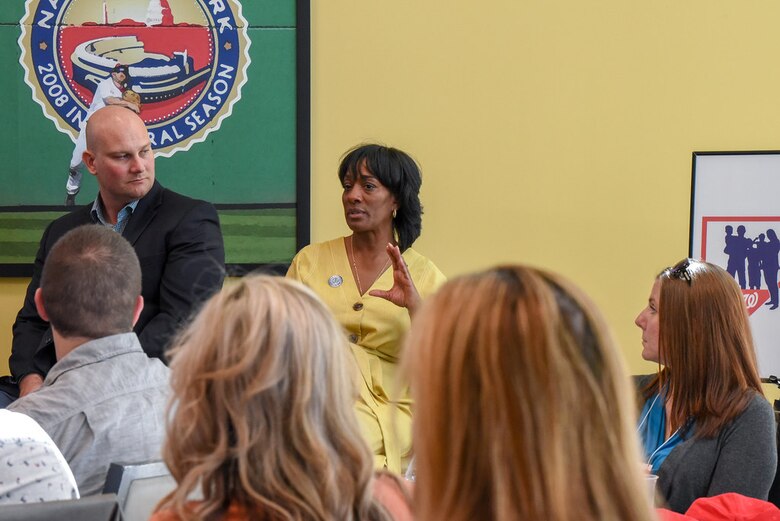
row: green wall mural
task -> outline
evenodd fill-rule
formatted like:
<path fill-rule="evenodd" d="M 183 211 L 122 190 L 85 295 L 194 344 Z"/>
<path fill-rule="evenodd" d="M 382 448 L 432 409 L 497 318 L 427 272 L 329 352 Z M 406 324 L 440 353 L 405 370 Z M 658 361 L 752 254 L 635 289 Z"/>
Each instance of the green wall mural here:
<path fill-rule="evenodd" d="M 0 134 L 0 275 L 28 275 L 44 226 L 65 211 L 65 183 L 80 121 L 85 117 L 97 82 L 109 77 L 115 63 L 129 64 L 129 89 L 137 93 L 157 155 L 156 176 L 162 184 L 180 193 L 214 202 L 220 213 L 229 265 L 289 263 L 298 246 L 308 241 L 308 3 L 294 0 L 116 0 L 31 0 L 0 3 L 0 85 L 2 122 Z M 85 171 L 77 204 L 88 204 L 96 197 L 96 181 Z"/>

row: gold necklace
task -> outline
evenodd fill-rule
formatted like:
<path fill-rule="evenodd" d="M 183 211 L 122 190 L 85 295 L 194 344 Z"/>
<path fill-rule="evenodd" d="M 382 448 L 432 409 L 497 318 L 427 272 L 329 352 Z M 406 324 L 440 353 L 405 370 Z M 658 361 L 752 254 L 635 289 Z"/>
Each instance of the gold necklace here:
<path fill-rule="evenodd" d="M 358 287 L 360 295 L 363 295 L 363 291 L 355 258 L 353 247 L 353 240 L 350 236 L 349 245 L 350 249 L 351 261 L 356 280 Z M 376 281 L 381 274 L 388 266 L 390 261 L 390 256 L 379 271 L 374 277 L 372 283 Z"/>

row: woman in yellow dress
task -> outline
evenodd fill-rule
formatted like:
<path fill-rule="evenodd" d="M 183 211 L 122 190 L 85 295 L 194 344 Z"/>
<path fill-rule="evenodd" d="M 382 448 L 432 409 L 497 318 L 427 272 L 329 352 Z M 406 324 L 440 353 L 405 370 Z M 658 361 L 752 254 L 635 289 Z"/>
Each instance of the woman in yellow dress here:
<path fill-rule="evenodd" d="M 345 328 L 360 374 L 360 396 L 356 406 L 361 429 L 375 455 L 375 466 L 399 473 L 405 469 L 411 452 L 411 403 L 407 388 L 396 381 L 401 347 L 412 317 L 422 300 L 445 282 L 445 277 L 434 264 L 410 247 L 421 232 L 422 208 L 419 199 L 421 176 L 416 162 L 403 151 L 371 143 L 356 147 L 344 154 L 338 173 L 343 187 L 342 201 L 347 224 L 353 233 L 349 236 L 304 247 L 293 260 L 287 276 L 303 283 L 315 291 L 331 310 L 338 321 Z"/>

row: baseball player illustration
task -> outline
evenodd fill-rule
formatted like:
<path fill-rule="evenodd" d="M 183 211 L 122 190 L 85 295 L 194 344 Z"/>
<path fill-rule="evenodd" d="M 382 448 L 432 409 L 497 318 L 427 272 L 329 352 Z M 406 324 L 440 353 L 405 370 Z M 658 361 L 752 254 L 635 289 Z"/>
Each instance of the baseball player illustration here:
<path fill-rule="evenodd" d="M 68 179 L 66 185 L 67 194 L 65 204 L 67 206 L 74 206 L 76 197 L 80 189 L 82 174 L 81 169 L 83 165 L 82 157 L 86 147 L 86 138 L 85 134 L 86 122 L 94 112 L 107 105 L 120 105 L 140 114 L 141 104 L 140 96 L 129 87 L 130 78 L 129 67 L 123 64 L 116 64 L 111 72 L 110 77 L 103 80 L 97 85 L 94 95 L 86 116 L 80 127 L 80 130 L 70 163 Z"/>

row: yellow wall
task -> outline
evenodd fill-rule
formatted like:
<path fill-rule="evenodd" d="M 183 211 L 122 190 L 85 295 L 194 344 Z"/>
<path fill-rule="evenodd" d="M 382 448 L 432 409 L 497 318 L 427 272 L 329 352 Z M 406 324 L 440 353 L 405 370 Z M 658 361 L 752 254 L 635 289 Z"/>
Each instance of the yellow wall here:
<path fill-rule="evenodd" d="M 597 2 L 506 0 L 479 2 L 428 0 L 358 1 L 332 0 L 312 3 L 312 238 L 315 242 L 345 233 L 335 172 L 339 156 L 354 143 L 375 139 L 411 152 L 423 166 L 424 231 L 415 247 L 436 262 L 450 276 L 502 262 L 525 262 L 563 272 L 591 294 L 614 327 L 633 372 L 653 370 L 639 359 L 639 333 L 632 321 L 646 299 L 654 273 L 687 254 L 691 153 L 695 150 L 778 149 L 780 70 L 778 66 L 780 3 L 768 0 L 744 2 L 602 0 Z M 0 350 L 10 343 L 10 320 L 21 303 L 22 287 L 18 281 L 0 281 Z"/>
<path fill-rule="evenodd" d="M 15 278 L 11 279 L 0 279 L 0 375 L 8 374 L 8 355 L 10 355 L 11 333 L 11 328 L 16 314 L 21 307 L 29 279 L 22 279 Z"/>

